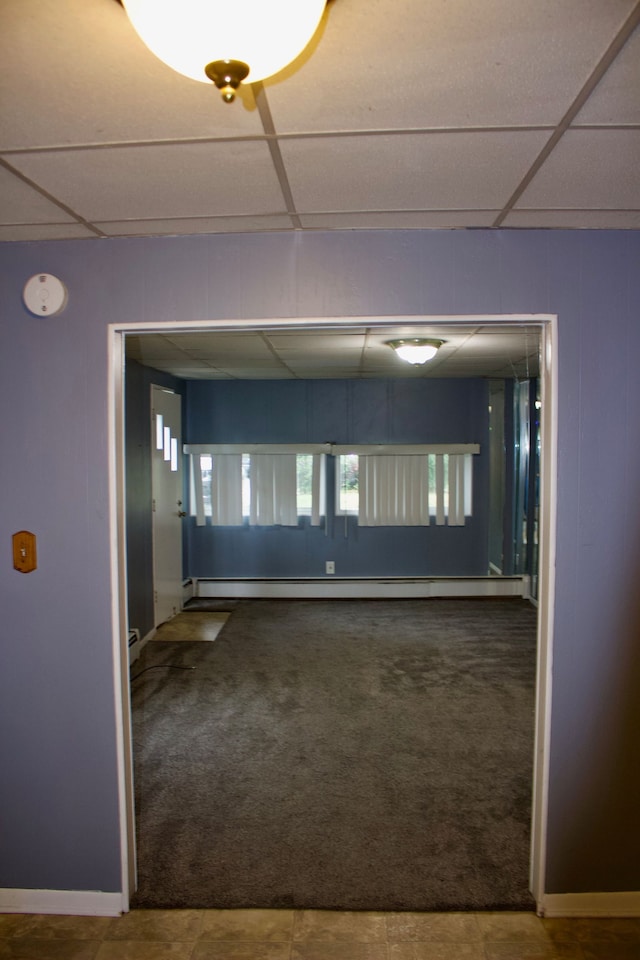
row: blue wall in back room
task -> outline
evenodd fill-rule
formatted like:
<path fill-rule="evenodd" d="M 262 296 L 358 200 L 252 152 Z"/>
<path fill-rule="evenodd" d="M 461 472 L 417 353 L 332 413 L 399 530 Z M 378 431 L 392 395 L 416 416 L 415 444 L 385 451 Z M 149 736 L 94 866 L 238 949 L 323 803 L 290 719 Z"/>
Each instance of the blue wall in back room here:
<path fill-rule="evenodd" d="M 382 380 L 187 381 L 185 395 L 185 441 L 189 443 L 448 443 L 480 443 L 482 452 L 474 458 L 474 515 L 461 527 L 359 527 L 355 517 L 328 517 L 327 527 L 311 527 L 305 518 L 296 527 L 197 527 L 193 517 L 185 522 L 187 566 L 185 573 L 193 578 L 288 577 L 316 577 L 324 575 L 326 559 L 335 561 L 337 576 L 468 576 L 488 573 L 488 381 L 477 379 L 441 380 L 436 379 Z M 332 457 L 328 464 L 329 482 L 334 473 Z"/>

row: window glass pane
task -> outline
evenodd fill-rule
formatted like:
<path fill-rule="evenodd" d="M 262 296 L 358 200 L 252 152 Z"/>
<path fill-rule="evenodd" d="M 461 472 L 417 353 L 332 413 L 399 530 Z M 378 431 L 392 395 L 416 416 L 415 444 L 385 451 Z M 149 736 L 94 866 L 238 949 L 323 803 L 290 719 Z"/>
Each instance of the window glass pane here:
<path fill-rule="evenodd" d="M 297 512 L 299 516 L 311 514 L 312 494 L 312 481 L 313 459 L 312 454 L 298 454 L 296 457 L 296 467 L 297 487 L 296 491 L 297 505 Z"/>
<path fill-rule="evenodd" d="M 248 518 L 250 515 L 251 489 L 250 474 L 250 465 L 251 455 L 243 453 L 242 456 L 242 513 L 244 518 Z"/>
<path fill-rule="evenodd" d="M 357 514 L 359 505 L 358 496 L 358 469 L 359 459 L 357 454 L 345 454 L 339 456 L 337 467 L 337 513 Z"/>
<path fill-rule="evenodd" d="M 205 516 L 212 516 L 212 479 L 213 461 L 211 455 L 201 455 L 199 459 L 202 478 L 203 494 L 203 500 Z"/>
<path fill-rule="evenodd" d="M 449 454 L 443 455 L 444 473 L 444 494 L 445 516 L 448 516 L 449 498 Z"/>
<path fill-rule="evenodd" d="M 156 414 L 156 450 L 164 450 L 164 435 L 163 414 Z"/>
<path fill-rule="evenodd" d="M 428 454 L 428 482 L 429 486 L 428 493 L 429 511 L 430 515 L 435 516 L 436 512 L 436 458 L 434 454 Z"/>
<path fill-rule="evenodd" d="M 465 516 L 472 516 L 472 500 L 473 478 L 473 463 L 471 454 L 466 454 L 464 461 L 464 472 L 465 476 L 464 487 L 464 512 Z"/>
<path fill-rule="evenodd" d="M 429 472 L 429 489 L 428 493 L 429 507 L 429 512 L 431 516 L 435 516 L 437 511 L 437 487 L 436 460 L 437 456 L 441 457 L 443 468 L 443 503 L 445 516 L 448 516 L 449 491 L 448 473 L 449 461 L 449 454 L 428 454 Z"/>

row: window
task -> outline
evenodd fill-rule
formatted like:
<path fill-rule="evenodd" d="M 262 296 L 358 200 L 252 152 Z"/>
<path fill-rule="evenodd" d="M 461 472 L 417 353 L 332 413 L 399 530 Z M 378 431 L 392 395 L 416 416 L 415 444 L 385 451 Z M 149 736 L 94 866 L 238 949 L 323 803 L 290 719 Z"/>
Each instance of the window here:
<path fill-rule="evenodd" d="M 356 451 L 338 452 L 345 448 L 337 448 L 336 479 L 336 514 L 341 515 L 356 515 L 360 526 L 410 526 L 429 525 L 434 517 L 436 525 L 461 526 L 472 513 L 472 454 L 480 451 L 476 445 L 440 445 L 432 448 L 422 446 L 394 448 L 402 452 L 395 452 L 393 447 L 358 447 Z M 450 453 L 442 452 L 449 447 Z"/>
<path fill-rule="evenodd" d="M 358 515 L 358 501 L 359 479 L 358 473 L 359 459 L 357 454 L 347 453 L 338 456 L 336 464 L 336 515 Z"/>
<path fill-rule="evenodd" d="M 310 516 L 312 525 L 318 525 L 325 512 L 324 481 L 324 453 L 319 453 L 316 445 L 307 445 L 311 450 L 271 445 L 250 445 L 250 452 L 240 445 L 185 445 L 185 452 L 191 454 L 191 515 L 196 517 L 197 525 L 204 525 L 208 517 L 213 525 L 238 526 L 248 521 L 251 525 L 274 525 L 297 526 L 299 516 Z"/>
<path fill-rule="evenodd" d="M 191 454 L 191 513 L 201 527 L 209 520 L 214 526 L 269 525 L 297 526 L 300 516 L 309 516 L 311 526 L 318 526 L 325 515 L 326 453 L 336 456 L 336 514 L 357 516 L 360 526 L 428 526 L 434 518 L 436 525 L 461 526 L 472 513 L 472 455 L 479 452 L 479 446 L 473 444 L 340 446 L 336 445 L 248 445 L 185 445 L 185 453 Z"/>
<path fill-rule="evenodd" d="M 296 492 L 297 512 L 299 516 L 311 516 L 312 512 L 313 488 L 313 454 L 298 454 L 296 457 Z"/>

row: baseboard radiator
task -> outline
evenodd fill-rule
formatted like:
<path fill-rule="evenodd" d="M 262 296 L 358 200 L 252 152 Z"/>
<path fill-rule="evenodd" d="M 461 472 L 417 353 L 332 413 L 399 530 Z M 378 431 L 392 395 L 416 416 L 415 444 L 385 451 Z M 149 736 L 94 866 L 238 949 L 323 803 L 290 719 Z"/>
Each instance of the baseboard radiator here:
<path fill-rule="evenodd" d="M 294 599 L 298 598 L 339 599 L 392 599 L 466 597 L 523 597 L 527 593 L 522 577 L 494 577 L 380 578 L 337 578 L 332 575 L 321 578 L 279 579 L 275 578 L 209 579 L 193 579 L 193 596 L 205 598 L 273 598 Z"/>

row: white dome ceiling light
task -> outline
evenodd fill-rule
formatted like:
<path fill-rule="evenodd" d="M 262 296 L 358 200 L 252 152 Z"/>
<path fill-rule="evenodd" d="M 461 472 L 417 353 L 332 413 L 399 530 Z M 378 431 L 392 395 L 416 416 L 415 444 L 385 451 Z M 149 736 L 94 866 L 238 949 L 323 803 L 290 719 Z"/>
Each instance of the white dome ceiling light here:
<path fill-rule="evenodd" d="M 433 358 L 444 341 L 436 339 L 408 338 L 389 341 L 387 343 L 397 354 L 402 360 L 415 365 L 423 364 Z"/>
<path fill-rule="evenodd" d="M 175 71 L 193 79 L 204 82 L 212 81 L 220 89 L 224 102 L 232 102 L 241 82 L 255 83 L 280 71 L 294 60 L 305 48 L 318 28 L 327 0 L 223 0 L 121 0 L 133 27 L 150 50 Z"/>

